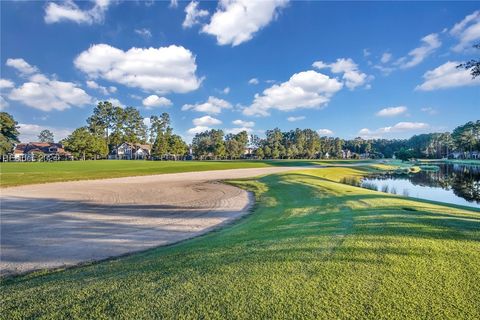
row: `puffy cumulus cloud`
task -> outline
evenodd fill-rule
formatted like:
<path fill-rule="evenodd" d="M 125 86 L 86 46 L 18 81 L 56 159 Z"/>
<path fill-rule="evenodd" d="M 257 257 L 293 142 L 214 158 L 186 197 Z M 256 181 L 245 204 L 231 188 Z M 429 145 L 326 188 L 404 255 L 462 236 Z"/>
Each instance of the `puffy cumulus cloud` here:
<path fill-rule="evenodd" d="M 379 128 L 375 130 L 371 130 L 368 128 L 362 128 L 357 134 L 363 138 L 379 138 L 383 137 L 388 134 L 400 133 L 405 132 L 416 132 L 424 130 L 429 128 L 428 124 L 420 122 L 398 122 L 396 125 Z"/>
<path fill-rule="evenodd" d="M 318 128 L 317 133 L 322 136 L 327 136 L 332 135 L 335 133 L 332 130 L 328 129 L 319 129 Z"/>
<path fill-rule="evenodd" d="M 45 12 L 44 21 L 49 24 L 67 21 L 71 21 L 80 24 L 90 24 L 103 22 L 105 14 L 110 4 L 110 0 L 95 0 L 92 8 L 87 10 L 83 10 L 71 0 L 67 0 L 61 3 L 49 2 L 45 8 Z"/>
<path fill-rule="evenodd" d="M 10 80 L 1 78 L 0 81 L 0 89 L 7 89 L 12 88 L 14 87 L 14 83 Z"/>
<path fill-rule="evenodd" d="M 313 63 L 313 67 L 320 69 L 329 68 L 332 73 L 343 73 L 342 79 L 344 82 L 346 87 L 352 90 L 357 87 L 362 86 L 368 83 L 368 82 L 374 78 L 360 71 L 357 64 L 351 59 L 340 58 L 336 60 L 336 62 L 329 64 L 325 63 L 321 61 L 317 61 Z"/>
<path fill-rule="evenodd" d="M 252 85 L 256 85 L 259 84 L 259 80 L 256 78 L 252 78 L 247 82 Z"/>
<path fill-rule="evenodd" d="M 455 68 L 461 63 L 457 61 L 449 61 L 432 70 L 427 71 L 423 76 L 424 82 L 416 87 L 415 90 L 426 91 L 430 91 L 439 89 L 443 89 L 456 87 L 480 85 L 480 77 L 473 79 L 469 71 L 461 68 Z"/>
<path fill-rule="evenodd" d="M 79 88 L 76 83 L 60 81 L 56 79 L 50 79 L 45 75 L 37 73 L 30 76 L 29 81 L 16 88 L 13 88 L 8 96 L 9 100 L 19 101 L 26 105 L 43 111 L 64 110 L 74 106 L 82 106 L 91 103 L 92 99 L 83 89 Z"/>
<path fill-rule="evenodd" d="M 424 59 L 430 55 L 437 49 L 441 46 L 441 42 L 437 33 L 433 33 L 428 35 L 421 39 L 422 45 L 410 51 L 407 56 L 400 58 L 394 63 L 400 67 L 400 68 L 405 69 L 413 67 L 421 63 Z"/>
<path fill-rule="evenodd" d="M 115 93 L 117 90 L 117 88 L 113 86 L 107 87 L 102 86 L 100 85 L 96 82 L 92 80 L 87 80 L 86 83 L 87 87 L 93 89 L 100 91 L 102 94 L 107 95 L 111 93 Z"/>
<path fill-rule="evenodd" d="M 87 74 L 93 79 L 100 78 L 125 85 L 129 87 L 134 87 L 163 93 L 170 92 L 183 93 L 195 90 L 199 87 L 202 80 L 197 78 L 195 74 L 196 68 L 195 56 L 187 49 L 181 46 L 172 45 L 167 47 L 152 48 L 132 48 L 127 51 L 124 51 L 106 44 L 96 44 L 80 54 L 74 61 L 76 67 Z"/>
<path fill-rule="evenodd" d="M 6 65 L 14 68 L 18 71 L 23 75 L 29 75 L 38 72 L 38 68 L 27 63 L 24 59 L 20 58 L 16 58 L 14 59 L 10 58 L 6 60 Z"/>
<path fill-rule="evenodd" d="M 173 104 L 169 99 L 164 97 L 160 97 L 157 95 L 151 95 L 142 100 L 142 104 L 148 109 L 150 109 L 154 107 L 159 107 L 163 106 L 167 107 L 172 105 Z"/>
<path fill-rule="evenodd" d="M 207 101 L 203 103 L 191 104 L 186 104 L 182 106 L 182 111 L 193 110 L 198 112 L 202 112 L 210 114 L 219 114 L 224 109 L 231 109 L 232 105 L 227 101 L 213 96 L 210 96 Z"/>
<path fill-rule="evenodd" d="M 191 136 L 211 129 L 210 127 L 206 126 L 196 126 L 187 130 L 188 135 L 190 135 Z"/>
<path fill-rule="evenodd" d="M 42 130 L 50 130 L 54 135 L 55 141 L 59 141 L 67 137 L 74 130 L 66 128 L 60 128 L 35 124 L 19 123 L 19 129 L 18 130 L 20 134 L 18 139 L 22 142 L 33 142 L 38 141 L 38 136 Z"/>
<path fill-rule="evenodd" d="M 276 84 L 264 90 L 262 94 L 256 94 L 253 103 L 242 111 L 246 115 L 251 115 L 266 116 L 270 114 L 270 110 L 274 109 L 282 111 L 292 111 L 301 108 L 317 108 L 323 106 L 328 103 L 331 97 L 343 87 L 343 84 L 337 80 L 312 70 L 293 74 L 289 80 L 278 85 Z"/>
<path fill-rule="evenodd" d="M 186 15 L 184 20 L 182 24 L 183 28 L 188 28 L 192 27 L 196 24 L 200 23 L 200 20 L 205 17 L 209 15 L 209 12 L 206 10 L 202 10 L 198 8 L 199 3 L 196 1 L 192 1 L 185 7 L 185 11 Z"/>
<path fill-rule="evenodd" d="M 303 116 L 291 116 L 287 118 L 287 121 L 292 122 L 300 121 L 305 119 L 307 117 Z"/>
<path fill-rule="evenodd" d="M 255 126 L 255 122 L 251 121 L 246 121 L 238 119 L 233 121 L 232 120 L 232 125 L 233 124 L 240 127 L 246 127 L 250 128 Z"/>
<path fill-rule="evenodd" d="M 142 37 L 146 39 L 148 39 L 152 37 L 152 34 L 150 30 L 146 28 L 143 28 L 139 29 L 135 29 L 134 32 Z"/>
<path fill-rule="evenodd" d="M 460 52 L 471 47 L 476 41 L 480 40 L 480 9 L 471 14 L 467 15 L 464 19 L 453 26 L 449 33 L 458 39 L 458 44 L 453 47 L 453 51 Z"/>
<path fill-rule="evenodd" d="M 384 117 L 390 117 L 397 116 L 403 114 L 407 111 L 407 107 L 405 106 L 398 106 L 396 107 L 390 107 L 384 108 L 380 110 L 376 113 L 377 116 Z"/>
<path fill-rule="evenodd" d="M 221 124 L 222 122 L 221 120 L 214 118 L 208 115 L 202 117 L 193 119 L 193 121 L 192 121 L 195 126 L 212 126 Z"/>
<path fill-rule="evenodd" d="M 229 45 L 236 46 L 252 39 L 254 34 L 261 29 L 269 24 L 278 14 L 281 9 L 287 5 L 288 0 L 264 0 L 260 1 L 242 0 L 220 0 L 217 10 L 212 16 L 209 24 L 203 26 L 202 32 L 215 36 L 219 45 Z"/>

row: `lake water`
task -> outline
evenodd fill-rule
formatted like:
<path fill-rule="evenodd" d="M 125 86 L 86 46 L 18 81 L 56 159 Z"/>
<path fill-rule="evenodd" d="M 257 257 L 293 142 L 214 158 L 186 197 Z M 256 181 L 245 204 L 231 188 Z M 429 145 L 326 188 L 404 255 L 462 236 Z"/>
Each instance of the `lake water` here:
<path fill-rule="evenodd" d="M 393 174 L 387 174 L 369 177 L 362 180 L 363 187 L 376 187 L 378 191 L 388 192 L 411 197 L 437 201 L 473 207 L 480 208 L 480 166 L 472 165 L 448 164 L 441 163 L 436 165 L 441 169 L 437 171 L 429 171 L 423 170 L 418 173 L 405 175 Z"/>

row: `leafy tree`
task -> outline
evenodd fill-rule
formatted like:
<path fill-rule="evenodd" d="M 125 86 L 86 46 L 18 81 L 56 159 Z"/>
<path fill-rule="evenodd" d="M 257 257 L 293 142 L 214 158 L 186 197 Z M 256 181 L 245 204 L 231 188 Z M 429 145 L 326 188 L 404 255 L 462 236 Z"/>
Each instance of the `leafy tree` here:
<path fill-rule="evenodd" d="M 471 59 L 471 60 L 461 64 L 456 67 L 458 68 L 462 68 L 470 71 L 471 74 L 473 79 L 474 79 L 479 76 L 480 76 L 480 58 L 479 60 Z M 474 48 L 479 49 L 480 49 L 480 43 L 478 44 L 473 45 Z"/>
<path fill-rule="evenodd" d="M 401 148 L 400 150 L 395 153 L 397 159 L 399 159 L 403 161 L 407 161 L 413 158 L 415 154 L 413 150 L 409 149 Z"/>
<path fill-rule="evenodd" d="M 107 144 L 109 146 L 111 145 L 110 140 L 110 132 L 114 129 L 118 130 L 116 134 L 117 138 L 119 136 L 120 132 L 119 133 L 120 128 L 115 125 L 119 123 L 118 119 L 122 113 L 122 109 L 119 107 L 113 106 L 111 102 L 106 101 L 102 102 L 99 102 L 93 111 L 93 115 L 87 119 L 88 126 L 90 131 L 95 134 L 104 137 Z"/>
<path fill-rule="evenodd" d="M 146 135 L 147 128 L 143 121 L 143 118 L 137 108 L 128 107 L 123 110 L 121 121 L 123 129 L 123 138 L 125 142 L 134 143 L 145 143 L 147 138 Z"/>
<path fill-rule="evenodd" d="M 160 117 L 156 116 L 151 116 L 150 119 L 151 126 L 150 127 L 149 135 L 150 143 L 153 143 L 156 139 L 157 135 L 162 132 L 162 133 L 166 131 L 170 126 L 170 117 L 168 113 L 162 113 Z"/>
<path fill-rule="evenodd" d="M 39 141 L 42 142 L 53 143 L 54 141 L 54 133 L 47 129 L 43 130 L 42 130 L 38 136 Z"/>
<path fill-rule="evenodd" d="M 265 156 L 265 155 L 264 151 L 262 147 L 258 147 L 255 152 L 256 157 L 259 159 L 263 159 Z"/>
<path fill-rule="evenodd" d="M 14 144 L 18 143 L 19 141 L 18 137 L 19 133 L 17 129 L 18 129 L 18 124 L 10 114 L 5 112 L 0 112 L 0 154 L 3 155 L 10 153 L 13 151 Z"/>
<path fill-rule="evenodd" d="M 188 147 L 184 140 L 179 136 L 174 134 L 170 138 L 170 148 L 171 152 L 173 155 L 176 161 L 178 156 L 184 156 L 188 151 Z"/>
<path fill-rule="evenodd" d="M 82 127 L 77 129 L 63 141 L 65 148 L 73 154 L 76 158 L 80 158 L 84 160 L 88 158 L 92 159 L 96 159 L 100 157 L 105 157 L 108 153 L 108 149 L 106 144 L 103 138 L 93 133 L 86 127 Z"/>
<path fill-rule="evenodd" d="M 475 122 L 471 121 L 454 129 L 451 136 L 455 142 L 457 148 L 463 151 L 471 151 L 475 149 L 478 150 L 480 149 L 480 119 Z"/>

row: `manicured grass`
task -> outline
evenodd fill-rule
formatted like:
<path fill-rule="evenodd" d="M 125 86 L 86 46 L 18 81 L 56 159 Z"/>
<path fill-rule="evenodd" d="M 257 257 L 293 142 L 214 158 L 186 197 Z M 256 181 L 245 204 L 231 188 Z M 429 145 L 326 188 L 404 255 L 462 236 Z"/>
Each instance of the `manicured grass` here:
<path fill-rule="evenodd" d="M 352 161 L 332 160 L 333 161 L 293 160 L 257 161 L 148 161 L 108 160 L 101 160 L 97 161 L 78 161 L 26 163 L 4 163 L 0 164 L 0 186 L 3 187 L 30 184 L 76 180 L 97 179 L 157 174 L 215 170 L 222 170 L 244 168 L 254 168 L 274 166 L 303 166 L 323 164 L 352 163 Z"/>
<path fill-rule="evenodd" d="M 58 272 L 40 273 L 2 280 L 0 313 L 4 319 L 25 318 L 83 318 L 236 319 L 296 319 L 300 318 L 347 319 L 480 319 L 480 211 L 423 201 L 419 201 L 337 183 L 345 176 L 358 176 L 375 169 L 366 167 L 308 170 L 231 182 L 255 192 L 257 200 L 253 213 L 232 225 L 201 237 L 168 247 L 154 249 L 127 257 Z"/>

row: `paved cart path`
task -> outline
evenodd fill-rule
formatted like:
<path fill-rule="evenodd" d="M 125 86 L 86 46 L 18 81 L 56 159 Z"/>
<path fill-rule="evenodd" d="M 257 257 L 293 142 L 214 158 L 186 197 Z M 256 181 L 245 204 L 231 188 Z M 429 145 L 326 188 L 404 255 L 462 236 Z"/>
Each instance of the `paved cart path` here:
<path fill-rule="evenodd" d="M 269 167 L 267 168 L 239 169 L 182 173 L 120 178 L 30 185 L 1 189 L 1 231 L 0 271 L 2 275 L 16 274 L 41 269 L 75 265 L 84 262 L 104 259 L 154 247 L 173 243 L 202 234 L 214 228 L 238 218 L 247 213 L 253 201 L 249 193 L 241 189 L 217 182 L 220 180 L 251 177 L 307 168 L 305 167 Z"/>

